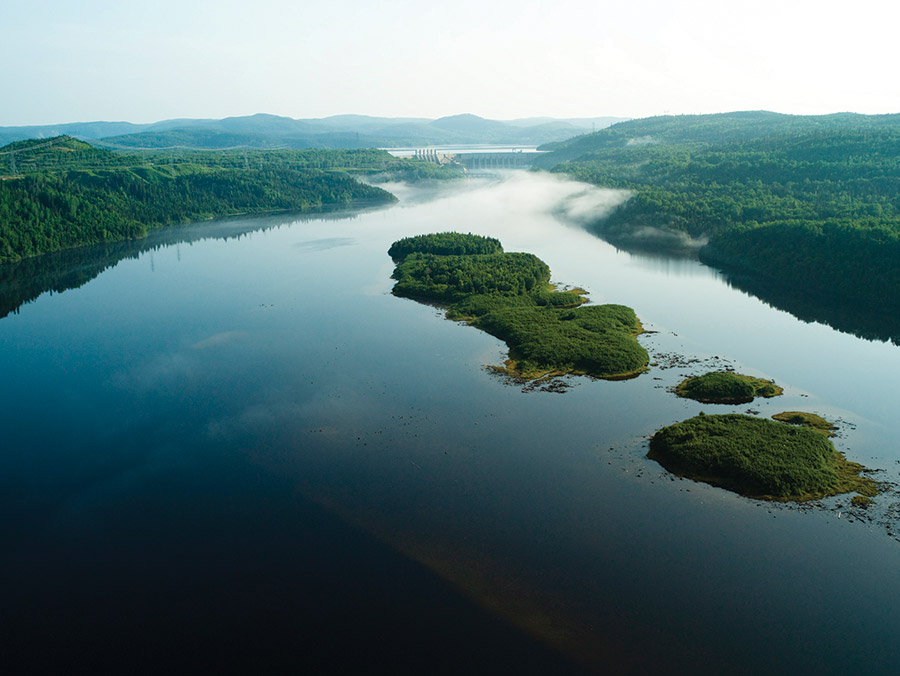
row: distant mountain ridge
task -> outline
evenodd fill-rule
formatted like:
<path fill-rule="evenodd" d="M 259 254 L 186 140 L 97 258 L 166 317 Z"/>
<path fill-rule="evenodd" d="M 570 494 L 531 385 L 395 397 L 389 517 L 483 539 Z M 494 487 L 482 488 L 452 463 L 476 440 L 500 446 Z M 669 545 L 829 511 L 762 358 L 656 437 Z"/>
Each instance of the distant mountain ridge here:
<path fill-rule="evenodd" d="M 214 119 L 174 119 L 145 124 L 116 121 L 77 122 L 46 125 L 0 127 L 0 146 L 20 140 L 47 138 L 66 135 L 113 148 L 164 148 L 168 147 L 209 148 L 245 147 L 254 148 L 354 148 L 452 144 L 460 143 L 539 144 L 565 140 L 627 119 L 611 117 L 558 119 L 543 117 L 503 121 L 486 119 L 472 114 L 453 115 L 437 119 L 419 118 L 391 118 L 349 114 L 322 118 L 300 119 L 262 113 L 252 115 Z"/>

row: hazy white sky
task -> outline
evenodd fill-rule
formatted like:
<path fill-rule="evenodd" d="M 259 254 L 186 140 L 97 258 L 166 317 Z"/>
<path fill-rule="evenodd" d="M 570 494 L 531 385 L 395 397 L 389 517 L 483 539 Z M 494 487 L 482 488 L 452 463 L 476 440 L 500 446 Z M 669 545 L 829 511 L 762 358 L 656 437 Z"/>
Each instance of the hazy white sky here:
<path fill-rule="evenodd" d="M 176 117 L 221 117 L 265 112 L 298 118 L 350 113 L 390 116 L 436 117 L 466 112 L 497 119 L 543 115 L 559 117 L 628 116 L 762 109 L 791 113 L 900 112 L 897 42 L 899 12 L 889 0 L 861 0 L 851 3 L 757 0 L 753 2 L 606 0 L 458 0 L 450 3 L 431 0 L 258 0 L 248 1 L 130 0 L 4 0 L 0 5 L 0 126 L 98 120 L 154 121 Z"/>

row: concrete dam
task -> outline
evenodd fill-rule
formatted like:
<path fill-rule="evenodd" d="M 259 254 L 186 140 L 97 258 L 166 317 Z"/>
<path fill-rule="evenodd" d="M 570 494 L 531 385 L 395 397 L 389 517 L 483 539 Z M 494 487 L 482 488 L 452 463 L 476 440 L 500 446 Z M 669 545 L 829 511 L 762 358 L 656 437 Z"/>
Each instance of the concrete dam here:
<path fill-rule="evenodd" d="M 542 153 L 533 147 L 514 147 L 504 146 L 500 147 L 482 146 L 435 146 L 437 147 L 387 149 L 392 155 L 408 157 L 443 165 L 455 165 L 463 167 L 467 171 L 477 171 L 528 168 L 535 158 Z"/>

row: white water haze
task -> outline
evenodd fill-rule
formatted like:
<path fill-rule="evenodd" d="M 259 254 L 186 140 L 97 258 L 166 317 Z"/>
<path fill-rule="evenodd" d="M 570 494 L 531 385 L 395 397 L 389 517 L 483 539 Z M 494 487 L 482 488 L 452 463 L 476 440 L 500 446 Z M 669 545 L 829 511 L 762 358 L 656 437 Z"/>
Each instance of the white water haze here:
<path fill-rule="evenodd" d="M 631 195 L 630 191 L 597 187 L 552 174 L 515 171 L 517 172 L 500 172 L 492 179 L 474 178 L 469 180 L 483 183 L 480 187 L 472 190 L 471 183 L 435 187 L 442 199 L 454 200 L 461 199 L 470 204 L 473 200 L 487 207 L 499 218 L 507 219 L 535 213 L 550 213 L 566 223 L 582 227 L 590 226 L 610 214 L 614 209 L 627 201 Z M 384 187 L 404 199 L 404 187 L 392 184 Z"/>
<path fill-rule="evenodd" d="M 446 209 L 463 211 L 474 202 L 480 206 L 472 212 L 481 214 L 490 213 L 493 218 L 505 221 L 511 219 L 520 221 L 524 232 L 530 220 L 525 215 L 540 213 L 550 214 L 562 223 L 602 235 L 602 221 L 631 198 L 632 193 L 627 190 L 598 187 L 544 172 L 501 172 L 493 179 L 477 178 L 435 186 L 423 191 L 421 186 L 413 187 L 395 183 L 382 186 L 401 198 L 401 205 L 412 206 L 427 201 L 447 200 Z M 633 244 L 654 249 L 696 251 L 707 243 L 707 237 L 694 238 L 682 231 L 640 225 L 627 228 L 627 233 L 617 232 L 615 239 L 624 239 Z M 472 224 L 461 223 L 457 230 L 464 232 L 472 230 Z M 481 186 L 472 188 L 472 182 L 480 182 Z"/>

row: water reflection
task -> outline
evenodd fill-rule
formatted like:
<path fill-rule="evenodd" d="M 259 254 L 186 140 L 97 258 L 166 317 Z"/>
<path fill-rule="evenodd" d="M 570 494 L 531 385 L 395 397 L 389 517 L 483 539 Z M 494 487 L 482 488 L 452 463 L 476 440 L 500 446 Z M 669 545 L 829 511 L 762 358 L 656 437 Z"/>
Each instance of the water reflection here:
<path fill-rule="evenodd" d="M 900 311 L 885 299 L 877 298 L 875 303 L 854 302 L 835 297 L 824 297 L 820 294 L 806 292 L 795 287 L 782 286 L 773 281 L 754 278 L 744 274 L 724 272 L 722 277 L 730 286 L 757 297 L 770 306 L 787 312 L 803 322 L 819 323 L 866 340 L 900 344 Z"/>
<path fill-rule="evenodd" d="M 627 251 L 637 266 L 650 272 L 659 273 L 669 276 L 714 278 L 718 277 L 717 272 L 708 268 L 700 263 L 693 252 L 686 252 L 681 255 L 675 255 L 658 251 L 632 251 Z"/>
<path fill-rule="evenodd" d="M 351 246 L 357 241 L 353 238 L 344 237 L 342 238 L 325 238 L 299 242 L 294 247 L 313 252 L 326 250 L 344 246 Z"/>
<path fill-rule="evenodd" d="M 123 260 L 139 258 L 144 252 L 151 252 L 173 245 L 196 242 L 208 239 L 228 240 L 247 236 L 253 233 L 282 227 L 298 221 L 327 220 L 354 220 L 366 211 L 386 208 L 361 204 L 351 208 L 337 208 L 312 212 L 240 217 L 215 221 L 204 227 L 191 226 L 173 227 L 151 231 L 146 238 L 114 242 L 63 250 L 0 266 L 0 318 L 17 312 L 21 306 L 36 299 L 45 293 L 59 293 L 80 287 Z M 299 243 L 298 247 L 318 250 L 351 244 L 353 238 L 327 238 L 311 242 Z"/>
<path fill-rule="evenodd" d="M 687 244 L 679 236 L 640 237 L 612 237 L 594 222 L 587 229 L 635 259 L 635 263 L 648 270 L 678 276 L 710 276 L 721 279 L 731 287 L 761 300 L 769 306 L 789 313 L 801 321 L 818 323 L 866 340 L 900 344 L 900 309 L 880 298 L 874 303 L 853 301 L 811 292 L 773 280 L 754 277 L 745 273 L 711 268 L 699 262 L 698 251 L 703 242 L 692 241 Z"/>
<path fill-rule="evenodd" d="M 7 584 L 0 613 L 5 665 L 12 655 L 45 674 L 64 671 L 65 661 L 113 672 L 196 673 L 206 670 L 278 673 L 566 673 L 572 664 L 530 635 L 594 665 L 594 673 L 848 673 L 863 663 L 871 674 L 896 673 L 900 617 L 896 543 L 881 530 L 837 518 L 835 501 L 811 511 L 756 503 L 705 485 L 675 479 L 646 457 L 646 439 L 658 428 L 704 409 L 668 393 L 684 369 L 658 367 L 646 377 L 620 382 L 584 380 L 563 395 L 508 388 L 482 369 L 501 358 L 502 346 L 488 334 L 444 320 L 436 309 L 391 296 L 389 243 L 405 235 L 456 229 L 495 236 L 510 250 L 532 251 L 547 261 L 558 280 L 587 286 L 593 298 L 626 303 L 663 330 L 640 338 L 655 353 L 725 355 L 787 385 L 783 401 L 759 403 L 760 415 L 809 407 L 859 423 L 838 440 L 854 459 L 883 468 L 896 467 L 896 383 L 900 351 L 803 324 L 729 287 L 696 261 L 621 254 L 560 214 L 559 203 L 586 190 L 580 184 L 527 174 L 436 190 L 353 221 L 238 220 L 161 234 L 196 243 L 182 256 L 159 244 L 154 273 L 147 263 L 114 265 L 121 251 L 80 265 L 111 268 L 77 293 L 37 300 L 27 311 L 0 322 L 0 352 L 5 358 L 0 413 L 6 435 L 0 458 L 0 566 Z"/>

